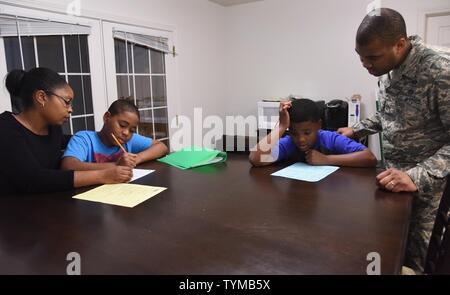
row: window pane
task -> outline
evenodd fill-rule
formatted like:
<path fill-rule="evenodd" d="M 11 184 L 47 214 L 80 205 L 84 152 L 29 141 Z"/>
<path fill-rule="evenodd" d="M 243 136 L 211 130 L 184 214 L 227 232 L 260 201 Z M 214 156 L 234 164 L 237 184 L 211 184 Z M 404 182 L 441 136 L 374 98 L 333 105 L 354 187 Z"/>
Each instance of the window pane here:
<path fill-rule="evenodd" d="M 134 80 L 133 76 L 129 76 L 128 79 L 130 87 L 129 88 L 130 94 L 127 98 L 127 99 L 131 99 L 134 103 L 135 97 L 135 95 L 134 90 L 135 92 Z"/>
<path fill-rule="evenodd" d="M 115 46 L 115 56 L 116 72 L 119 73 L 126 73 L 126 57 L 125 46 L 125 42 L 124 42 L 120 40 L 116 39 L 114 40 Z"/>
<path fill-rule="evenodd" d="M 62 125 L 63 134 L 67 135 L 71 135 L 72 134 L 71 131 L 70 124 L 71 126 L 70 121 L 72 120 L 69 120 Z"/>
<path fill-rule="evenodd" d="M 140 111 L 140 123 L 138 127 L 139 133 L 139 134 L 153 138 L 153 130 L 152 121 L 153 123 L 152 116 L 152 111 L 150 110 L 146 110 L 144 111 Z"/>
<path fill-rule="evenodd" d="M 169 129 L 168 125 L 167 110 L 166 78 L 165 75 L 165 57 L 164 53 L 136 44 L 132 44 L 133 64 L 131 69 L 129 69 L 130 77 L 118 75 L 117 79 L 118 95 L 120 100 L 129 97 L 132 91 L 133 85 L 130 81 L 134 80 L 135 85 L 135 102 L 140 111 L 141 120 L 138 129 L 139 134 L 151 137 L 162 138 L 167 138 Z M 126 65 L 125 42 L 116 39 L 115 44 L 116 70 L 118 74 L 127 73 Z M 141 110 L 146 108 L 153 108 L 150 110 Z M 164 107 L 160 109 L 153 109 L 156 107 Z M 169 140 L 165 140 L 168 144 Z"/>
<path fill-rule="evenodd" d="M 82 76 L 74 75 L 70 75 L 68 79 L 69 84 L 72 88 L 74 92 L 73 109 L 73 115 L 91 114 L 93 113 L 92 100 L 91 84 L 89 76 L 84 76 L 82 85 Z M 83 93 L 84 95 L 84 101 L 83 98 Z"/>
<path fill-rule="evenodd" d="M 81 35 L 80 37 L 79 35 L 81 54 L 81 58 L 82 72 L 85 73 L 89 73 L 90 71 L 89 59 L 88 42 L 88 36 L 86 35 Z"/>
<path fill-rule="evenodd" d="M 22 48 L 24 60 L 25 70 L 29 70 L 35 67 L 36 67 L 35 53 L 34 46 L 34 41 L 33 37 L 21 37 L 22 44 Z"/>
<path fill-rule="evenodd" d="M 86 113 L 89 114 L 93 114 L 93 107 L 92 96 L 91 81 L 91 77 L 89 76 L 82 76 L 83 78 L 83 82 L 84 94 Z"/>
<path fill-rule="evenodd" d="M 165 77 L 163 76 L 153 76 L 152 79 L 153 103 L 153 107 L 166 106 L 167 106 L 166 92 L 165 81 Z"/>
<path fill-rule="evenodd" d="M 39 36 L 41 37 L 36 37 L 37 43 L 38 54 L 39 64 L 40 67 L 46 67 L 58 72 L 64 72 L 63 50 L 62 43 L 62 36 Z"/>
<path fill-rule="evenodd" d="M 19 37 L 5 37 L 4 39 L 6 60 L 7 64 L 7 70 L 8 72 L 14 69 L 22 69 L 21 57 L 20 56 Z M 33 37 L 21 37 L 22 45 L 22 49 L 24 61 L 25 70 L 29 70 L 36 66 L 34 44 Z"/>
<path fill-rule="evenodd" d="M 134 87 L 133 80 L 132 76 L 117 76 L 118 97 L 117 99 L 120 99 L 133 98 L 132 100 L 134 101 Z"/>
<path fill-rule="evenodd" d="M 75 35 L 71 36 L 64 36 L 65 41 L 67 64 L 67 68 L 68 72 L 73 73 L 90 73 L 89 63 L 89 59 L 87 43 L 87 35 Z"/>
<path fill-rule="evenodd" d="M 164 108 L 160 109 L 154 109 L 154 117 L 155 131 L 156 139 L 168 137 L 169 136 L 168 131 L 168 121 L 167 108 Z"/>
<path fill-rule="evenodd" d="M 17 37 L 5 37 L 4 40 L 5 47 L 5 51 L 7 66 L 7 71 L 9 72 L 14 69 L 22 69 L 21 59 L 20 54 L 19 42 Z"/>
<path fill-rule="evenodd" d="M 132 45 L 133 44 L 127 43 L 128 53 L 128 61 L 129 73 L 133 73 L 133 69 L 132 56 Z"/>
<path fill-rule="evenodd" d="M 73 125 L 73 130 L 74 134 L 79 131 L 88 130 L 95 131 L 94 117 L 93 116 L 89 116 L 87 117 L 74 118 L 72 119 Z"/>
<path fill-rule="evenodd" d="M 136 86 L 136 96 L 137 104 L 138 108 L 147 108 L 151 107 L 151 98 L 150 81 L 150 77 L 148 76 L 135 76 Z"/>
<path fill-rule="evenodd" d="M 151 52 L 151 62 L 152 74 L 163 74 L 165 73 L 164 60 L 164 55 L 163 53 L 152 49 Z"/>
<path fill-rule="evenodd" d="M 87 126 L 87 130 L 95 131 L 95 124 L 94 117 L 92 116 L 86 118 Z"/>
<path fill-rule="evenodd" d="M 134 45 L 134 73 L 150 73 L 149 65 L 149 61 L 148 48 L 137 45 Z"/>
<path fill-rule="evenodd" d="M 73 132 L 74 134 L 79 131 L 86 130 L 87 130 L 86 125 L 86 118 L 84 117 L 80 117 L 82 118 L 74 118 L 72 119 L 73 125 Z"/>
<path fill-rule="evenodd" d="M 73 75 L 75 76 L 68 76 L 68 82 L 69 84 L 72 88 L 74 92 L 74 98 L 72 102 L 73 108 L 73 115 L 80 115 L 84 114 L 84 110 L 83 93 L 81 81 L 81 76 Z"/>
<path fill-rule="evenodd" d="M 116 77 L 117 85 L 117 91 L 118 95 L 117 99 L 123 99 L 129 96 L 129 89 L 128 76 L 118 76 Z"/>
<path fill-rule="evenodd" d="M 64 37 L 65 41 L 66 55 L 67 61 L 67 71 L 73 73 L 79 73 L 81 72 L 79 47 L 78 36 L 66 36 Z"/>
<path fill-rule="evenodd" d="M 126 59 L 127 53 L 125 49 L 125 41 L 115 39 L 115 55 L 116 69 L 116 73 L 127 73 L 127 63 Z M 131 48 L 131 44 L 127 42 L 128 46 L 128 57 L 129 73 L 132 73 L 132 67 Z"/>

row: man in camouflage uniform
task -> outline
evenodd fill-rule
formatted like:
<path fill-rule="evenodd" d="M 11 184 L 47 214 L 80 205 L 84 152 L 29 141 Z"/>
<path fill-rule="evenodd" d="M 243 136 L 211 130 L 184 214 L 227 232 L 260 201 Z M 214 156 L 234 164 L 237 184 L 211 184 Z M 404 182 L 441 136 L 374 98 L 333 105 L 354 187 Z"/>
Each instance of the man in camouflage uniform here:
<path fill-rule="evenodd" d="M 365 17 L 358 30 L 356 41 L 356 49 L 365 68 L 373 75 L 379 77 L 378 98 L 380 102 L 380 109 L 374 116 L 358 123 L 351 128 L 342 128 L 337 131 L 347 136 L 357 138 L 381 132 L 383 145 L 386 170 L 376 177 L 380 187 L 395 192 L 405 191 L 414 193 L 405 260 L 405 264 L 421 274 L 423 270 L 428 246 L 438 206 L 445 184 L 445 178 L 450 172 L 450 89 L 449 52 L 427 47 L 418 36 L 407 37 L 405 22 L 399 13 L 391 9 L 381 8 L 370 13 Z"/>

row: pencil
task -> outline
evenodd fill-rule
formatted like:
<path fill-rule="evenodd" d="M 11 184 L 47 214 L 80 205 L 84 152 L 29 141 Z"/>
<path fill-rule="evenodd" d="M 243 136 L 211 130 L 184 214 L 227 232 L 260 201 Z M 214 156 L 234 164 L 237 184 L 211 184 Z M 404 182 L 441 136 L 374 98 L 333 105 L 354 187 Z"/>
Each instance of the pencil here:
<path fill-rule="evenodd" d="M 128 153 L 127 152 L 118 140 L 112 132 L 111 134 L 113 138 L 116 142 L 119 147 L 120 147 L 124 154 Z"/>

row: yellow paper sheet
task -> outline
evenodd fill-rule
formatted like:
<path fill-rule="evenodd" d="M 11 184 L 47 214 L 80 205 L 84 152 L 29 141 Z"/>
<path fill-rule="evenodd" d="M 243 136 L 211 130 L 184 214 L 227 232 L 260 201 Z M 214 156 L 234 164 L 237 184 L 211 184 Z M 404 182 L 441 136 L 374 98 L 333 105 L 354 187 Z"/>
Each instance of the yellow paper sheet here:
<path fill-rule="evenodd" d="M 143 185 L 133 184 L 106 184 L 75 196 L 72 198 L 84 200 L 127 207 L 132 208 L 163 191 L 168 188 Z"/>

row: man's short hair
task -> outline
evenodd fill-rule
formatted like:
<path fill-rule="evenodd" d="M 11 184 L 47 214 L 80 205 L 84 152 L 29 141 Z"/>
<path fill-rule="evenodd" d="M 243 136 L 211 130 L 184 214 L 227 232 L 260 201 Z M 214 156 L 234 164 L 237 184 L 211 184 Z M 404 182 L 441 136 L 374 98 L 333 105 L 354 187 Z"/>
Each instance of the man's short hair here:
<path fill-rule="evenodd" d="M 357 44 L 363 46 L 367 45 L 375 39 L 380 39 L 385 45 L 394 45 L 401 37 L 407 38 L 406 25 L 404 19 L 400 13 L 390 8 L 380 8 L 374 10 L 365 16 L 358 29 L 356 39 Z"/>

